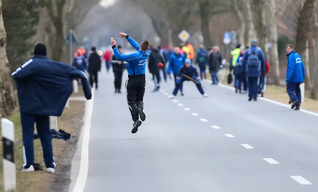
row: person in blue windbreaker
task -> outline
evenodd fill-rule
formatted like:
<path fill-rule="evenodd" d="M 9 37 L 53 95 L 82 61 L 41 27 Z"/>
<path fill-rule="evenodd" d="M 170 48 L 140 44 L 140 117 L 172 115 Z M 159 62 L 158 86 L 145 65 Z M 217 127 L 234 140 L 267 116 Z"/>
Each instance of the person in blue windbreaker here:
<path fill-rule="evenodd" d="M 175 47 L 174 49 L 174 53 L 170 56 L 169 60 L 169 64 L 168 69 L 167 71 L 170 76 L 171 72 L 172 72 L 174 76 L 175 86 L 176 84 L 176 78 L 180 68 L 182 67 L 185 61 L 185 56 L 181 54 L 180 49 L 181 48 Z M 183 93 L 183 87 L 182 84 L 180 88 L 181 96 L 185 95 Z"/>
<path fill-rule="evenodd" d="M 305 76 L 305 70 L 303 62 L 301 56 L 297 53 L 295 53 L 294 48 L 292 44 L 287 44 L 286 46 L 286 50 L 288 62 L 287 66 L 286 77 L 287 91 L 289 96 L 292 103 L 291 109 L 300 110 L 301 98 L 302 100 L 301 95 L 300 84 L 304 82 Z"/>
<path fill-rule="evenodd" d="M 171 100 L 172 99 L 176 96 L 178 92 L 181 88 L 183 84 L 184 81 L 193 81 L 196 85 L 196 86 L 199 91 L 203 96 L 203 97 L 207 98 L 208 96 L 204 91 L 202 87 L 198 73 L 197 68 L 192 65 L 190 59 L 186 59 L 185 62 L 185 64 L 180 68 L 176 77 L 176 85 L 173 91 L 173 96 L 170 96 Z"/>
<path fill-rule="evenodd" d="M 199 67 L 201 80 L 206 79 L 206 66 L 208 62 L 208 52 L 205 50 L 203 45 L 200 45 L 200 48 L 197 53 L 196 62 L 194 63 L 197 63 Z"/>
<path fill-rule="evenodd" d="M 51 60 L 46 57 L 46 48 L 44 44 L 36 44 L 34 51 L 34 57 L 29 60 L 20 67 L 14 72 L 12 74 L 13 79 L 16 80 L 20 111 L 23 136 L 23 142 L 24 164 L 21 171 L 29 172 L 34 171 L 34 151 L 33 147 L 34 129 L 34 124 L 36 123 L 43 150 L 44 160 L 47 168 L 47 172 L 54 173 L 54 166 L 55 168 L 52 145 L 52 134 L 50 130 L 50 125 L 49 116 L 61 116 L 66 103 L 73 90 L 72 82 L 74 78 L 81 78 L 83 89 L 86 99 L 90 100 L 92 96 L 87 77 L 83 72 L 69 65 Z"/>
<path fill-rule="evenodd" d="M 88 71 L 87 70 L 87 65 L 86 58 L 83 56 L 81 56 L 80 52 L 78 52 L 76 57 L 74 57 L 73 64 L 71 65 L 78 69 L 84 72 Z"/>

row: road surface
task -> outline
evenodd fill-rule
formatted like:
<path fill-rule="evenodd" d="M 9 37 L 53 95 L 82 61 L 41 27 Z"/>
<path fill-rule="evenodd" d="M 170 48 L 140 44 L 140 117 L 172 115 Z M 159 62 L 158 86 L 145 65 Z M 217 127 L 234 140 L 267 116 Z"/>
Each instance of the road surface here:
<path fill-rule="evenodd" d="M 132 121 L 127 106 L 125 89 L 123 94 L 115 94 L 113 86 L 113 75 L 102 70 L 99 88 L 95 93 L 89 140 L 89 155 L 87 167 L 88 174 L 86 178 L 75 185 L 82 185 L 85 192 L 99 191 L 118 192 L 248 192 L 318 192 L 318 135 L 317 116 L 299 111 L 295 111 L 262 99 L 256 102 L 248 102 L 246 95 L 235 94 L 233 90 L 220 86 L 213 86 L 208 82 L 203 82 L 204 88 L 210 98 L 203 98 L 196 89 L 195 85 L 191 82 L 185 82 L 184 87 L 185 97 L 178 96 L 173 100 L 169 99 L 174 86 L 172 80 L 161 84 L 160 92 L 152 93 L 153 83 L 147 74 L 147 87 L 145 97 L 145 110 L 147 117 L 136 134 L 131 134 Z M 74 189 L 74 183 L 78 175 L 78 171 L 72 174 L 72 183 L 70 191 Z M 75 157 L 73 167 L 79 165 L 79 158 Z M 82 144 L 78 145 L 80 152 Z M 126 81 L 126 72 L 123 77 Z"/>

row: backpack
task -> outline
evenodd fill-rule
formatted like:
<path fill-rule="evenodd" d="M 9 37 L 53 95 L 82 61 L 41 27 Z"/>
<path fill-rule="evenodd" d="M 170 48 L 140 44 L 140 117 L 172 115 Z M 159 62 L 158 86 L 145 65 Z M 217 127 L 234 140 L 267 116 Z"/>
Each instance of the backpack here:
<path fill-rule="evenodd" d="M 234 67 L 234 75 L 237 75 L 241 73 L 243 71 L 241 70 L 242 60 L 244 58 L 240 57 L 239 56 L 239 61 Z"/>
<path fill-rule="evenodd" d="M 248 67 L 259 67 L 260 61 L 258 56 L 256 52 L 257 51 L 251 51 L 247 60 L 247 63 Z"/>

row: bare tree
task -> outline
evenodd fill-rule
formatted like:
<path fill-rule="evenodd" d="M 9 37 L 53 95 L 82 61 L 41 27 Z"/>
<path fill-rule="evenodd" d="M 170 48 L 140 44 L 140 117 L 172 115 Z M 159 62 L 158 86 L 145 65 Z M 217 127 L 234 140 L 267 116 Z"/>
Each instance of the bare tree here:
<path fill-rule="evenodd" d="M 238 32 L 238 41 L 240 44 L 244 44 L 245 43 L 244 39 L 245 33 L 246 24 L 244 19 L 243 12 L 245 11 L 243 6 L 242 5 L 242 0 L 232 0 L 232 1 L 234 8 L 235 12 L 237 15 L 239 20 L 240 26 Z"/>
<path fill-rule="evenodd" d="M 253 21 L 255 28 L 255 29 L 257 36 L 258 46 L 265 52 L 263 53 L 267 52 L 266 47 L 266 26 L 265 22 L 264 5 L 265 1 L 263 0 L 252 0 L 252 5 L 251 3 L 253 17 Z"/>
<path fill-rule="evenodd" d="M 245 23 L 246 21 L 246 27 L 247 39 L 245 40 L 245 44 L 248 45 L 250 44 L 252 40 L 256 38 L 255 32 L 255 28 L 253 22 L 253 16 L 251 6 L 252 0 L 244 0 L 243 3 L 245 6 L 246 14 L 246 18 Z"/>
<path fill-rule="evenodd" d="M 0 113 L 3 117 L 8 115 L 15 109 L 16 105 L 16 101 L 14 95 L 12 77 L 11 79 L 10 66 L 7 58 L 6 49 L 6 33 L 3 21 L 2 10 L 0 10 L 0 95 L 1 93 L 0 102 Z M 2 0 L 0 0 L 0 7 L 2 7 Z"/>

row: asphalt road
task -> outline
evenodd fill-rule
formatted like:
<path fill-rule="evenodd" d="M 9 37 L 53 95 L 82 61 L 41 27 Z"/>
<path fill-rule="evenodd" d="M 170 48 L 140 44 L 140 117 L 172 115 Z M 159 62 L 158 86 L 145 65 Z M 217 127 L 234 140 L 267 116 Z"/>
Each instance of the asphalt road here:
<path fill-rule="evenodd" d="M 147 78 L 147 87 L 145 97 L 145 112 L 148 118 L 143 123 L 136 134 L 131 134 L 132 120 L 127 106 L 125 89 L 123 94 L 115 94 L 113 86 L 113 74 L 103 71 L 100 76 L 100 83 L 99 88 L 95 93 L 89 143 L 89 163 L 85 191 L 130 192 L 267 192 L 318 192 L 318 135 L 317 116 L 298 111 L 263 100 L 248 102 L 246 95 L 235 94 L 233 90 L 220 86 L 214 86 L 207 82 L 202 82 L 209 98 L 202 97 L 192 82 L 185 82 L 184 87 L 185 97 L 177 96 L 173 101 L 168 97 L 173 92 L 173 80 L 161 84 L 160 92 L 152 93 L 153 86 L 149 74 Z M 122 78 L 126 80 L 127 73 Z"/>

